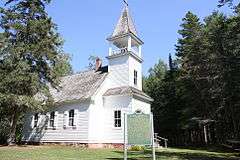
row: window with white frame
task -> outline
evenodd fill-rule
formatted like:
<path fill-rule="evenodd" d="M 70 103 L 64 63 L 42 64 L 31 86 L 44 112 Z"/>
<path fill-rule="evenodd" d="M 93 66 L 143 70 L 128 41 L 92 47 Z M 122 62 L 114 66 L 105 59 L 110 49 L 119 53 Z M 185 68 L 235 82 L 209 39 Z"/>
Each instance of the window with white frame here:
<path fill-rule="evenodd" d="M 70 110 L 69 113 L 69 126 L 74 126 L 74 110 Z"/>
<path fill-rule="evenodd" d="M 137 85 L 137 75 L 138 77 L 137 73 L 138 74 L 136 70 L 134 70 L 134 85 Z"/>
<path fill-rule="evenodd" d="M 34 127 L 37 127 L 38 123 L 39 114 L 37 112 L 34 116 Z"/>
<path fill-rule="evenodd" d="M 120 110 L 116 110 L 115 112 L 114 110 L 114 127 L 119 128 L 121 127 L 121 111 Z"/>
<path fill-rule="evenodd" d="M 55 112 L 51 112 L 50 115 L 50 127 L 54 127 L 54 125 L 55 121 L 54 123 L 55 117 Z"/>

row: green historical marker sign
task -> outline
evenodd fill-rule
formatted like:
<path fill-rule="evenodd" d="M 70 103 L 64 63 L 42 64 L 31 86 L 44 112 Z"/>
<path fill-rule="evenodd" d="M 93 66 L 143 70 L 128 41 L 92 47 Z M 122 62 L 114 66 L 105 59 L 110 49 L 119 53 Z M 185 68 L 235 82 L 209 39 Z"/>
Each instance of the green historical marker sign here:
<path fill-rule="evenodd" d="M 124 160 L 127 160 L 127 151 L 128 145 L 148 145 L 152 146 L 152 148 L 153 160 L 156 160 L 154 142 L 154 131 L 153 120 L 153 116 L 152 114 L 148 114 L 137 113 L 133 114 L 125 114 L 124 117 Z"/>
<path fill-rule="evenodd" d="M 127 141 L 129 145 L 151 145 L 152 143 L 152 127 L 150 114 L 139 114 L 135 113 L 137 114 L 131 114 L 127 115 Z"/>

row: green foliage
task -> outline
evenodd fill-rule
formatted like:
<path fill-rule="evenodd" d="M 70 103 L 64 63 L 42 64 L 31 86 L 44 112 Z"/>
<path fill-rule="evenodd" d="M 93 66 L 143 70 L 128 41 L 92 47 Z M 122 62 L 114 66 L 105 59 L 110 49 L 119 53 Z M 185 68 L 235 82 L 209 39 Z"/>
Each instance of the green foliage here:
<path fill-rule="evenodd" d="M 153 75 L 152 73 L 147 77 L 145 78 L 144 83 L 144 91 L 151 96 L 154 100 L 152 104 L 152 108 L 154 116 L 154 118 L 155 132 L 160 133 L 162 137 L 163 136 L 170 139 L 174 137 L 177 133 L 180 127 L 180 116 L 179 108 L 181 108 L 182 104 L 181 100 L 178 94 L 178 89 L 179 83 L 178 85 L 177 79 L 179 72 L 171 59 L 171 55 L 169 58 L 169 66 L 170 70 L 167 70 L 167 65 L 165 64 L 161 61 L 160 60 L 158 64 L 156 64 L 154 68 L 149 71 L 155 71 Z"/>
<path fill-rule="evenodd" d="M 95 68 L 96 61 L 98 58 L 98 57 L 94 55 L 90 55 L 88 59 L 89 63 L 87 67 L 89 70 L 94 70 Z"/>
<path fill-rule="evenodd" d="M 6 141 L 10 133 L 9 131 L 10 125 L 8 118 L 6 118 L 6 117 L 2 115 L 2 114 L 1 112 L 0 125 L 0 144 L 5 144 L 8 142 Z"/>
<path fill-rule="evenodd" d="M 217 6 L 222 7 L 224 5 L 228 4 L 230 6 L 234 6 L 234 5 L 239 3 L 239 1 L 237 0 L 219 0 L 219 5 Z"/>
<path fill-rule="evenodd" d="M 188 107 L 185 107 L 182 115 L 186 120 L 184 124 L 185 128 L 192 127 L 189 120 L 194 119 L 213 120 L 217 123 L 215 125 L 217 129 L 215 134 L 214 131 L 208 131 L 217 135 L 215 136 L 209 133 L 208 138 L 215 138 L 219 141 L 223 141 L 229 138 L 240 138 L 239 131 L 240 121 L 236 118 L 240 116 L 239 88 L 240 84 L 239 76 L 240 72 L 239 59 L 240 54 L 239 49 L 239 38 L 238 36 L 240 32 L 239 28 L 240 20 L 238 15 L 227 17 L 220 13 L 214 12 L 204 20 L 203 24 L 188 16 L 192 14 L 187 14 L 181 29 L 179 33 L 183 36 L 179 40 L 178 44 L 177 55 L 180 60 L 181 58 L 181 66 L 179 80 L 182 84 L 181 94 L 185 96 L 182 99 Z M 186 34 L 185 30 L 194 30 Z M 199 24 L 197 28 L 195 24 Z M 199 133 L 202 134 L 200 129 Z"/>
<path fill-rule="evenodd" d="M 15 134 L 17 127 L 17 123 L 22 114 L 32 110 L 36 111 L 39 110 L 43 110 L 52 103 L 52 99 L 49 93 L 47 83 L 55 87 L 58 85 L 59 77 L 71 71 L 67 56 L 63 53 L 62 48 L 63 42 L 56 30 L 57 28 L 48 15 L 45 10 L 46 5 L 50 3 L 50 0 L 8 0 L 5 6 L 0 8 L 0 12 L 1 16 L 0 25 L 3 31 L 2 35 L 3 39 L 0 52 L 0 105 L 3 110 L 6 111 L 9 116 L 11 126 L 9 142 L 13 142 L 15 138 Z M 42 94 L 47 98 L 40 102 L 35 96 L 37 94 Z"/>
<path fill-rule="evenodd" d="M 221 6 L 227 4 L 232 5 L 232 4 L 234 0 L 219 0 L 219 6 Z"/>
<path fill-rule="evenodd" d="M 159 60 L 159 61 L 154 67 L 149 69 L 149 75 L 148 77 L 144 77 L 143 86 L 145 87 L 143 87 L 146 93 L 147 92 L 150 90 L 156 89 L 157 85 L 157 83 L 158 85 L 160 81 L 161 82 L 165 75 L 167 69 L 167 65 L 161 60 Z"/>
<path fill-rule="evenodd" d="M 162 101 L 162 93 L 161 95 L 162 87 L 162 81 L 164 77 L 167 70 L 167 66 L 163 61 L 159 60 L 159 61 L 154 67 L 149 70 L 149 75 L 148 77 L 144 77 L 143 82 L 143 90 L 151 96 L 154 100 L 153 104 L 152 105 L 152 111 L 153 111 L 157 110 L 160 105 L 161 107 Z"/>
<path fill-rule="evenodd" d="M 61 77 L 66 76 L 72 74 L 73 74 L 73 70 L 71 64 L 69 62 L 71 59 L 69 55 L 65 54 L 61 54 L 61 56 L 60 54 L 58 59 L 57 57 L 57 60 L 53 69 L 54 71 L 55 73 L 56 71 L 57 77 Z"/>
<path fill-rule="evenodd" d="M 218 7 L 223 7 L 221 6 L 227 5 L 232 9 L 236 12 L 234 13 L 240 13 L 240 4 L 239 0 L 219 0 L 219 4 Z"/>
<path fill-rule="evenodd" d="M 173 59 L 169 56 L 170 70 L 162 72 L 157 69 L 147 77 L 145 77 L 144 86 L 144 90 L 155 100 L 152 105 L 155 119 L 154 118 L 156 132 L 170 140 L 170 144 L 180 145 L 189 144 L 205 144 L 204 131 L 211 144 L 216 142 L 221 143 L 229 139 L 240 139 L 240 78 L 240 36 L 240 14 L 235 13 L 231 16 L 226 16 L 215 11 L 201 22 L 197 16 L 189 11 L 183 19 L 179 33 L 181 35 L 176 46 L 177 67 L 173 67 Z M 207 125 L 207 130 L 203 131 L 203 125 Z"/>

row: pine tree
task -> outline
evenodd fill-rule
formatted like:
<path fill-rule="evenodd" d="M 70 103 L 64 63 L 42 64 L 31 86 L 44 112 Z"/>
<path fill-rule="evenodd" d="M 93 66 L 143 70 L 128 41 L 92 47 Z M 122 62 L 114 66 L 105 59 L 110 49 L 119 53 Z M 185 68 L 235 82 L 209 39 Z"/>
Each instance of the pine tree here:
<path fill-rule="evenodd" d="M 48 89 L 48 84 L 56 87 L 59 81 L 60 74 L 56 69 L 57 65 L 62 62 L 61 59 L 64 55 L 62 48 L 63 42 L 56 30 L 56 26 L 46 12 L 45 8 L 52 0 L 8 0 L 3 8 L 0 8 L 1 17 L 0 26 L 4 31 L 3 33 L 6 40 L 5 46 L 1 47 L 0 58 L 0 104 L 8 113 L 10 121 L 10 135 L 7 142 L 10 144 L 15 142 L 15 135 L 17 123 L 21 114 L 31 111 L 35 111 L 42 110 L 52 102 Z M 34 96 L 38 94 L 45 95 L 46 99 L 42 102 Z"/>
<path fill-rule="evenodd" d="M 218 132 L 220 139 L 232 138 L 232 137 L 240 139 L 240 122 L 238 117 L 240 116 L 240 98 L 239 94 L 240 90 L 240 79 L 239 81 L 240 74 L 239 69 L 240 71 L 239 59 L 240 61 L 240 40 L 238 36 L 237 36 L 240 32 L 240 20 L 238 15 L 234 16 L 228 18 L 222 14 L 215 12 L 205 20 L 206 24 L 206 28 L 208 31 L 208 36 L 207 34 L 209 44 L 208 48 L 212 55 L 212 75 L 214 78 L 214 82 L 211 89 L 213 97 L 216 97 L 216 107 L 212 107 L 213 111 L 212 113 L 217 117 L 215 117 L 219 125 L 218 128 Z"/>
<path fill-rule="evenodd" d="M 172 70 L 173 66 L 173 61 L 171 55 L 169 55 L 169 65 L 170 71 L 166 71 L 162 75 L 157 68 L 162 65 L 158 65 L 151 70 L 150 75 L 146 78 L 144 88 L 147 93 L 154 98 L 153 107 L 155 127 L 157 132 L 161 133 L 161 136 L 168 137 L 172 144 L 203 144 L 209 140 L 222 143 L 229 139 L 240 139 L 240 78 L 240 40 L 239 36 L 240 32 L 240 13 L 238 9 L 233 15 L 228 17 L 218 12 L 214 12 L 209 16 L 205 18 L 202 24 L 198 17 L 190 12 L 188 12 L 183 20 L 182 28 L 178 31 L 181 36 L 178 41 L 176 48 L 176 54 L 179 64 L 177 69 Z"/>
<path fill-rule="evenodd" d="M 205 62 L 204 52 L 202 51 L 204 47 L 203 46 L 202 25 L 199 21 L 198 17 L 190 12 L 188 12 L 183 20 L 182 29 L 178 33 L 183 37 L 178 40 L 177 51 L 176 55 L 180 59 L 181 69 L 181 80 L 185 83 L 185 87 L 190 88 L 185 90 L 190 93 L 184 93 L 189 98 L 188 102 L 190 102 L 189 106 L 192 106 L 192 112 L 195 112 L 194 116 L 204 117 L 203 112 L 208 113 L 207 112 L 203 104 L 205 95 L 204 95 L 203 91 L 205 83 L 202 81 L 206 81 L 207 77 L 206 78 L 207 70 Z M 199 112 L 199 116 L 196 112 L 200 110 L 202 108 L 202 112 Z"/>
<path fill-rule="evenodd" d="M 177 50 L 176 54 L 180 60 L 181 68 L 181 73 L 179 79 L 181 84 L 180 91 L 182 99 L 187 107 L 182 110 L 183 116 L 182 114 L 183 122 L 183 128 L 188 129 L 192 132 L 196 132 L 199 134 L 194 138 L 191 139 L 197 139 L 197 137 L 201 137 L 201 132 L 203 132 L 203 128 L 198 127 L 202 122 L 213 118 L 212 114 L 212 110 L 213 100 L 211 94 L 212 79 L 211 72 L 212 65 L 210 60 L 211 54 L 208 49 L 208 44 L 206 36 L 205 31 L 204 25 L 200 23 L 199 18 L 195 15 L 190 12 L 188 12 L 183 20 L 182 28 L 179 32 L 182 37 L 178 41 Z"/>
<path fill-rule="evenodd" d="M 174 69 L 174 66 L 171 54 L 169 54 L 169 69 L 172 70 Z"/>

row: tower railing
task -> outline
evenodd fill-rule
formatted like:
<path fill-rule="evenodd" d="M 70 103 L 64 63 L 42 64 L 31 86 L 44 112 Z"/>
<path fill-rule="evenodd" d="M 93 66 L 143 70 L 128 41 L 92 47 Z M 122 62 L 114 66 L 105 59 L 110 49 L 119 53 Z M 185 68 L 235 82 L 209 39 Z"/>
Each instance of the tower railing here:
<path fill-rule="evenodd" d="M 126 47 L 124 48 L 117 49 L 111 50 L 110 56 L 111 55 L 116 55 L 125 53 L 129 52 L 128 48 Z M 134 50 L 136 49 L 131 48 L 130 51 L 131 52 L 136 55 L 139 55 L 138 51 Z"/>
<path fill-rule="evenodd" d="M 138 51 L 134 50 L 136 49 L 131 48 L 131 52 L 132 52 L 137 55 L 139 55 Z"/>
<path fill-rule="evenodd" d="M 128 51 L 128 49 L 126 48 L 119 48 L 121 49 L 116 49 L 112 50 L 111 55 L 115 55 L 125 53 L 129 52 Z"/>

